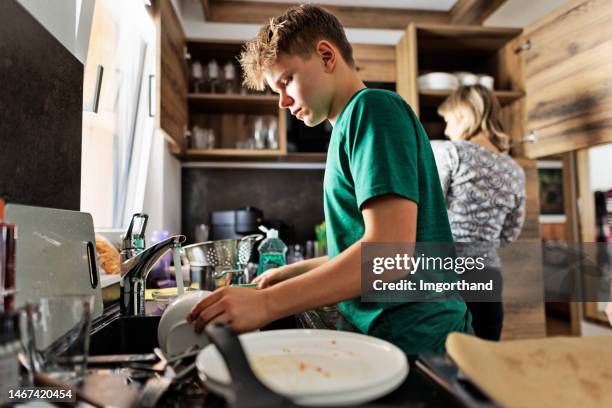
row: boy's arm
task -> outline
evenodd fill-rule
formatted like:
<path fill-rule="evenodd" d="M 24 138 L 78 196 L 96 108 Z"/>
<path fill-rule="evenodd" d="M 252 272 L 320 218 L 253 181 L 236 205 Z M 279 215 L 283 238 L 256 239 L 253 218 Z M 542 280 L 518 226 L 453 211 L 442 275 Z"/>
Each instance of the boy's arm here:
<path fill-rule="evenodd" d="M 226 287 L 219 289 L 196 305 L 188 317 L 194 324 L 197 331 L 201 331 L 206 324 L 212 322 L 228 323 L 237 332 L 251 331 L 277 319 L 319 306 L 353 298 L 361 294 L 361 242 L 415 242 L 416 236 L 417 204 L 405 198 L 394 195 L 386 195 L 369 200 L 361 207 L 365 225 L 365 232 L 362 238 L 330 261 L 306 273 L 263 290 L 256 291 L 238 287 Z"/>
<path fill-rule="evenodd" d="M 415 242 L 416 234 L 417 205 L 408 199 L 393 195 L 387 195 L 366 201 L 362 209 L 365 226 L 365 232 L 363 237 L 330 261 L 304 275 L 270 288 L 268 295 L 269 306 L 272 315 L 278 318 L 293 314 L 304 310 L 353 298 L 361 294 L 361 242 Z"/>
<path fill-rule="evenodd" d="M 286 265 L 268 270 L 264 273 L 256 277 L 251 283 L 257 283 L 259 290 L 273 285 L 283 281 L 297 276 L 316 268 L 324 263 L 328 260 L 328 256 L 320 256 L 322 257 L 312 258 L 288 265 Z"/>

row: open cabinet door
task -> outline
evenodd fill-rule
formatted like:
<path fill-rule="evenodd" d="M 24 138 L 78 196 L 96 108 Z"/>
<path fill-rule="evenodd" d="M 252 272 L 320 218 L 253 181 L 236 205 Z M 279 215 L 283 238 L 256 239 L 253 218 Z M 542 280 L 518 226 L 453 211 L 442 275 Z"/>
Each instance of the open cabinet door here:
<path fill-rule="evenodd" d="M 188 121 L 187 96 L 188 88 L 188 74 L 186 60 L 186 39 L 180 22 L 170 1 L 163 0 L 156 3 L 157 8 L 155 18 L 157 34 L 157 41 L 156 98 L 156 121 L 157 127 L 165 131 L 169 138 L 173 154 L 182 154 L 186 147 L 185 138 Z"/>
<path fill-rule="evenodd" d="M 573 0 L 525 29 L 522 44 L 531 44 L 523 49 L 526 100 L 525 105 L 525 135 L 520 139 L 519 154 L 528 158 L 537 158 L 575 150 L 598 144 L 612 141 L 612 32 L 612 2 L 593 0 Z"/>

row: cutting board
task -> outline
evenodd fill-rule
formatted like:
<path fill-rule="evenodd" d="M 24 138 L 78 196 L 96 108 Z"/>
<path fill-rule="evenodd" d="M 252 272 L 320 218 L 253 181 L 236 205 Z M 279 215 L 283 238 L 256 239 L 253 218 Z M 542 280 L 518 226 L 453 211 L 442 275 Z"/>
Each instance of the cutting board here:
<path fill-rule="evenodd" d="M 487 341 L 471 336 L 459 333 L 453 333 L 447 337 L 446 348 L 449 356 L 471 381 L 502 406 L 507 407 L 582 407 L 612 407 L 612 337 L 564 337 L 496 342 Z"/>
<path fill-rule="evenodd" d="M 95 238 L 92 218 L 90 214 L 81 212 L 13 204 L 6 204 L 5 209 L 5 220 L 17 226 L 16 265 L 16 283 L 17 289 L 16 302 L 17 308 L 29 302 L 35 302 L 42 297 L 59 296 L 67 294 L 81 294 L 94 296 L 93 318 L 101 316 L 103 309 L 100 283 L 95 250 Z"/>

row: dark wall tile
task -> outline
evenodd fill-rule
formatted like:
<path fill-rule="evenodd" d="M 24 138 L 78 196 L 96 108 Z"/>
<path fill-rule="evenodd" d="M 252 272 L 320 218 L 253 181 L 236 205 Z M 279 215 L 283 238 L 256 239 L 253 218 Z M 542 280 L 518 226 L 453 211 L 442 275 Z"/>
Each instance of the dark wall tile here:
<path fill-rule="evenodd" d="M 266 219 L 280 219 L 294 227 L 295 242 L 302 243 L 309 239 L 314 239 L 314 225 L 323 221 L 323 170 L 217 169 L 184 168 L 182 176 L 182 228 L 192 241 L 195 224 L 204 223 L 209 224 L 209 213 L 213 211 L 237 209 L 248 205 L 262 210 Z"/>
<path fill-rule="evenodd" d="M 0 5 L 0 194 L 10 202 L 66 209 L 79 210 L 80 199 L 83 65 L 57 40 L 14 0 L 1 0 Z"/>

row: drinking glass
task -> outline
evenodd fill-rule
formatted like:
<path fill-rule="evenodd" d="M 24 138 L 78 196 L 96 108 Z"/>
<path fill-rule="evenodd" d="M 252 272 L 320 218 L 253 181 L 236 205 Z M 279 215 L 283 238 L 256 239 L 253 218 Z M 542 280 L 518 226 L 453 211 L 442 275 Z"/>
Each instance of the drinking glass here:
<path fill-rule="evenodd" d="M 54 378 L 74 383 L 80 381 L 85 373 L 89 348 L 89 339 L 94 301 L 93 295 L 62 295 L 61 296 L 41 298 L 38 304 L 32 305 L 28 317 L 28 327 L 32 337 L 30 355 L 36 371 L 42 371 Z"/>

